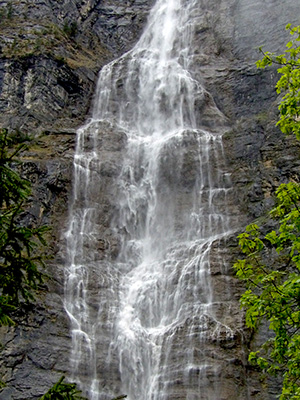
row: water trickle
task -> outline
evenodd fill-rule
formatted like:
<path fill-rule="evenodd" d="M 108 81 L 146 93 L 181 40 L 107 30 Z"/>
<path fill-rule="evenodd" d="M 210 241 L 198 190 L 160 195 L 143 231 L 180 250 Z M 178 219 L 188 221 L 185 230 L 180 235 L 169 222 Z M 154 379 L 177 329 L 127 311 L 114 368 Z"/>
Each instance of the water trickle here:
<path fill-rule="evenodd" d="M 66 233 L 68 259 L 65 288 L 65 307 L 71 321 L 72 345 L 71 363 L 74 375 L 91 400 L 109 399 L 121 392 L 127 394 L 129 400 L 203 399 L 218 400 L 220 388 L 215 382 L 220 381 L 220 365 L 209 352 L 213 342 L 231 340 L 234 332 L 225 323 L 225 312 L 215 295 L 211 277 L 211 262 L 224 265 L 216 244 L 230 232 L 231 222 L 226 208 L 227 200 L 230 195 L 230 184 L 223 157 L 222 134 L 226 121 L 208 93 L 188 70 L 193 56 L 194 21 L 201 13 L 198 0 L 158 0 L 150 14 L 148 24 L 143 35 L 133 50 L 104 67 L 100 73 L 91 121 L 78 131 L 75 159 L 74 200 L 71 208 L 69 228 Z M 118 159 L 105 158 L 103 151 L 105 145 L 109 155 Z M 114 139 L 106 138 L 104 132 L 110 133 Z"/>

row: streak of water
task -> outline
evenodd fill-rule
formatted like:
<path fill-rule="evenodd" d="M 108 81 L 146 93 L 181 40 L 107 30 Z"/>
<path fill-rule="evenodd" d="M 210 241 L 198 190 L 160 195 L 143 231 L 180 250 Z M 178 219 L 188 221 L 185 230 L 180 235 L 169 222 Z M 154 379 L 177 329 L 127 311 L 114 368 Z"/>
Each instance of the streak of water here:
<path fill-rule="evenodd" d="M 98 81 L 92 120 L 79 131 L 75 159 L 74 198 L 67 234 L 68 266 L 66 270 L 65 307 L 70 318 L 73 344 L 72 359 L 74 375 L 87 390 L 91 400 L 106 399 L 115 388 L 107 388 L 101 375 L 105 369 L 117 370 L 115 379 L 120 381 L 119 390 L 127 394 L 129 400 L 202 399 L 215 400 L 219 398 L 219 389 L 213 385 L 207 390 L 208 382 L 220 375 L 219 366 L 211 357 L 204 356 L 206 343 L 233 338 L 233 333 L 216 311 L 218 301 L 215 296 L 211 276 L 212 262 L 222 264 L 215 245 L 230 233 L 231 221 L 226 209 L 230 185 L 223 158 L 222 135 L 225 119 L 215 105 L 211 97 L 189 71 L 189 61 L 193 53 L 194 21 L 201 11 L 197 0 L 158 0 L 151 12 L 146 30 L 133 50 L 103 68 Z M 108 122 L 113 129 L 122 131 L 126 137 L 119 174 L 115 177 L 117 190 L 113 206 L 115 211 L 108 228 L 119 241 L 118 256 L 101 259 L 99 249 L 99 231 L 102 208 L 97 204 L 103 190 L 101 179 L 103 164 L 99 144 L 100 126 Z M 99 342 L 108 343 L 109 350 L 105 359 L 105 365 L 99 365 Z M 213 115 L 211 125 L 219 129 L 210 129 L 207 123 L 207 115 Z M 111 296 L 101 296 L 103 287 Z M 201 103 L 201 111 L 196 109 Z"/>

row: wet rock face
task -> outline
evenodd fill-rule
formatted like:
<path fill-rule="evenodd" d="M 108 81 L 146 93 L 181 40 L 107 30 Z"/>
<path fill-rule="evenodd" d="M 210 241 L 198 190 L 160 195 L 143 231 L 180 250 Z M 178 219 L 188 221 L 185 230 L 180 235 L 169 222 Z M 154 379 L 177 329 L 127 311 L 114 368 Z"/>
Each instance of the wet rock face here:
<path fill-rule="evenodd" d="M 49 223 L 53 229 L 49 237 L 49 251 L 54 257 L 48 264 L 47 274 L 54 278 L 45 281 L 46 291 L 41 291 L 36 307 L 28 310 L 26 318 L 20 317 L 18 326 L 10 329 L 1 328 L 0 342 L 4 345 L 0 356 L 0 370 L 2 378 L 7 384 L 0 394 L 2 400 L 38 399 L 64 372 L 71 377 L 69 358 L 71 344 L 68 321 L 63 308 L 64 258 L 63 246 L 69 200 L 71 195 L 72 163 L 75 144 L 75 130 L 89 115 L 98 71 L 105 63 L 126 51 L 136 42 L 140 34 L 153 0 L 130 0 L 122 2 L 114 0 L 68 0 L 54 1 L 50 0 L 24 1 L 0 1 L 0 10 L 6 17 L 0 21 L 0 125 L 33 133 L 38 139 L 24 159 L 23 173 L 33 182 L 33 194 L 27 216 L 31 221 Z M 300 10 L 300 5 L 293 0 L 280 1 L 236 0 L 200 0 L 204 12 L 195 21 L 193 36 L 198 49 L 190 64 L 193 77 L 201 80 L 207 92 L 197 101 L 198 119 L 205 129 L 222 129 L 224 150 L 234 190 L 234 201 L 228 204 L 239 228 L 266 213 L 273 203 L 272 197 L 278 185 L 292 178 L 297 179 L 300 171 L 299 144 L 292 138 L 286 138 L 274 127 L 277 119 L 277 98 L 273 88 L 277 78 L 275 70 L 257 71 L 254 62 L 260 56 L 255 49 L 264 43 L 266 50 L 280 50 L 289 39 L 284 34 L 284 26 L 289 22 L 293 23 Z M 211 264 L 214 291 L 220 303 L 228 298 L 237 300 L 232 310 L 232 320 L 241 332 L 231 341 L 226 340 L 226 331 L 217 344 L 212 340 L 205 343 L 206 350 L 195 348 L 194 353 L 215 360 L 221 357 L 216 348 L 221 345 L 224 369 L 217 373 L 224 389 L 218 398 L 226 400 L 234 398 L 264 400 L 274 399 L 278 393 L 274 383 L 265 390 L 260 384 L 256 373 L 250 370 L 247 361 L 247 350 L 251 345 L 251 337 L 244 328 L 238 302 L 239 294 L 243 289 L 234 277 L 230 267 L 237 254 L 235 235 L 224 243 L 216 243 L 226 261 L 221 267 L 217 257 Z M 115 127 L 99 125 L 99 143 L 102 153 L 98 187 L 93 188 L 99 197 L 99 230 L 98 261 L 117 257 L 120 246 L 118 239 L 110 230 L 110 223 L 114 215 L 115 179 L 119 172 L 123 151 L 126 145 L 126 135 Z M 174 145 L 165 148 L 160 161 L 161 174 L 167 185 L 181 192 L 180 208 L 190 203 L 189 192 L 195 181 L 194 169 L 198 166 L 195 151 L 196 141 L 187 134 L 181 144 L 181 151 Z M 104 393 L 119 386 L 117 360 L 112 360 L 112 370 L 102 372 L 106 382 Z M 110 281 L 103 281 L 99 295 L 103 301 L 110 295 Z M 174 387 L 174 398 L 183 399 L 182 383 L 179 376 Z M 211 388 L 211 378 L 217 371 L 205 371 L 208 395 Z M 197 382 L 201 371 L 196 369 L 190 372 L 191 381 Z M 99 345 L 107 352 L 108 345 L 107 338 L 99 338 Z M 181 170 L 176 172 L 177 157 L 181 157 Z M 215 119 L 212 111 L 217 107 L 220 112 Z M 213 320 L 206 323 L 213 330 Z M 174 349 L 182 344 L 174 341 Z M 98 293 L 99 287 L 90 288 Z"/>

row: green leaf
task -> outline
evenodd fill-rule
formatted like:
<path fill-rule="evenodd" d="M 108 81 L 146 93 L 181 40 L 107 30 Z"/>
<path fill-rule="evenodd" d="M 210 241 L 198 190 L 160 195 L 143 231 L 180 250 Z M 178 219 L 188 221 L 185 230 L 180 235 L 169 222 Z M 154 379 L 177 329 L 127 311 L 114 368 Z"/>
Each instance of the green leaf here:
<path fill-rule="evenodd" d="M 263 235 L 261 229 L 255 224 L 250 224 L 238 237 L 240 248 L 244 255 L 244 259 L 237 260 L 233 266 L 237 277 L 244 281 L 246 290 L 240 299 L 241 306 L 246 309 L 246 325 L 252 329 L 256 329 L 261 321 L 269 323 L 269 328 L 274 336 L 267 340 L 255 351 L 250 353 L 249 361 L 268 374 L 280 374 L 283 379 L 280 400 L 300 400 L 300 328 L 300 185 L 294 181 L 279 186 L 276 192 L 276 204 L 269 214 L 271 225 L 277 227 Z M 279 104 L 279 119 L 277 125 L 283 133 L 288 135 L 293 134 L 300 141 L 300 47 L 295 44 L 300 41 L 300 26 L 294 27 L 290 23 L 285 27 L 293 37 L 287 44 L 283 54 L 275 54 L 259 49 L 264 57 L 256 62 L 257 68 L 265 68 L 274 64 L 279 64 L 277 71 L 280 76 L 275 88 L 281 96 Z"/>

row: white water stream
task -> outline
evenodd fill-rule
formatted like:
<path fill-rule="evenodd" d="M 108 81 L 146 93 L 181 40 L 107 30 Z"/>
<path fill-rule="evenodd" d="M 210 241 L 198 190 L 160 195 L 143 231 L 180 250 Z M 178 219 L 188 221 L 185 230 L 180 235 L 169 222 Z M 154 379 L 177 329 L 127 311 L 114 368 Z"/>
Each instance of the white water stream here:
<path fill-rule="evenodd" d="M 122 393 L 127 394 L 129 400 L 203 399 L 218 400 L 220 388 L 213 383 L 220 374 L 218 363 L 205 355 L 206 343 L 217 342 L 222 335 L 229 340 L 233 332 L 224 322 L 225 311 L 219 312 L 211 277 L 212 263 L 223 265 L 216 244 L 230 232 L 231 222 L 226 210 L 227 199 L 230 194 L 230 181 L 224 164 L 222 142 L 224 118 L 200 83 L 189 70 L 193 58 L 196 23 L 201 11 L 197 0 L 158 0 L 150 14 L 148 24 L 143 35 L 133 50 L 103 68 L 99 77 L 91 121 L 78 131 L 75 160 L 74 199 L 70 214 L 69 228 L 66 233 L 68 261 L 65 288 L 65 307 L 71 321 L 72 345 L 71 361 L 75 379 L 79 381 L 91 400 L 109 399 Z M 122 164 L 112 182 L 117 189 L 114 199 L 114 214 L 109 223 L 111 235 L 118 238 L 118 256 L 100 258 L 102 240 L 99 230 L 105 207 L 98 204 L 101 193 L 101 170 L 104 164 L 101 145 L 101 126 L 125 132 L 126 142 L 122 155 Z M 105 247 L 112 246 L 107 239 Z M 202 104 L 203 115 L 199 110 Z"/>

